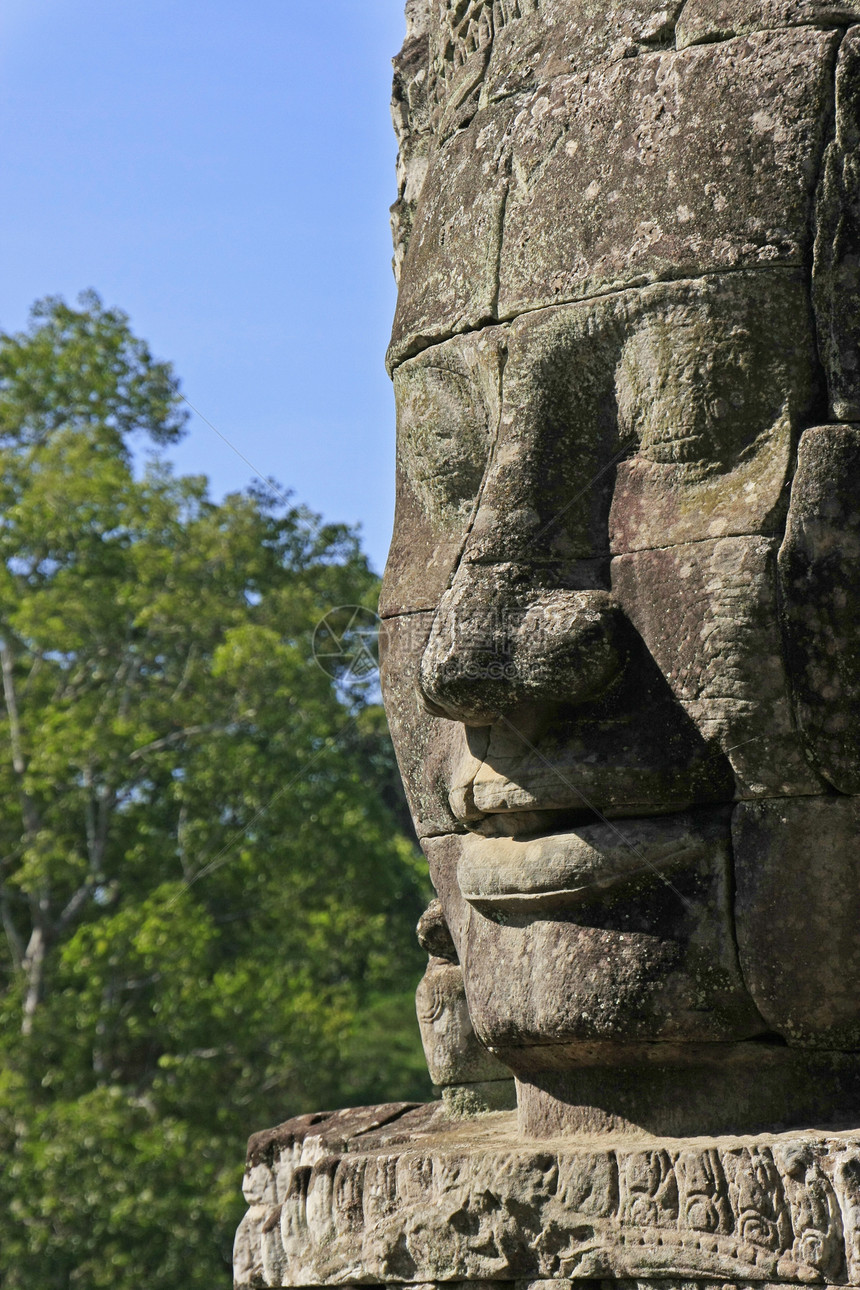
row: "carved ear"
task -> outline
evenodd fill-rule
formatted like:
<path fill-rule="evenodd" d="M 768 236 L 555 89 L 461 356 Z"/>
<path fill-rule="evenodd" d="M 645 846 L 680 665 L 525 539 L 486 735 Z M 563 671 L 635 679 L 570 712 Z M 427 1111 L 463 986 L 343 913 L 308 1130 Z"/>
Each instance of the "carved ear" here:
<path fill-rule="evenodd" d="M 422 1042 L 431 1079 L 443 1092 L 443 1098 L 454 1113 L 473 1113 L 480 1110 L 509 1109 L 516 1105 L 511 1071 L 485 1049 L 475 1035 L 469 1012 L 458 955 L 439 899 L 433 899 L 422 915 L 416 929 L 419 944 L 430 956 L 427 968 L 416 990 L 416 1010 Z"/>
<path fill-rule="evenodd" d="M 484 1047 L 475 1034 L 466 997 L 462 971 L 440 901 L 434 898 L 419 921 L 417 931 L 419 942 L 430 956 L 427 968 L 416 990 L 416 1010 L 420 1033 L 431 1080 L 439 1089 L 450 1114 L 472 1114 L 482 1111 L 514 1109 L 516 1102 L 512 1071 Z"/>
<path fill-rule="evenodd" d="M 455 964 L 459 962 L 457 952 L 439 899 L 434 899 L 422 915 L 416 928 L 417 938 L 421 947 L 431 956 Z"/>

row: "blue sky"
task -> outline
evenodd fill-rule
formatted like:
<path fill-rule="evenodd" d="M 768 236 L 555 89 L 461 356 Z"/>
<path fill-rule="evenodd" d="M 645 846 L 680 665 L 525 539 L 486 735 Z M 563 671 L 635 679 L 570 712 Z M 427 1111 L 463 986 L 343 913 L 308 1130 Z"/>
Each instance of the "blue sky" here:
<path fill-rule="evenodd" d="M 32 300 L 50 293 L 71 299 L 93 286 L 108 304 L 123 307 L 158 356 L 173 361 L 187 397 L 264 475 L 272 475 L 327 519 L 362 524 L 366 549 L 380 570 L 390 534 L 393 503 L 393 408 L 383 358 L 394 302 L 387 209 L 395 195 L 395 146 L 389 116 L 390 60 L 404 36 L 403 0 L 231 0 L 149 0 L 145 3 L 87 0 L 0 0 L 0 329 L 23 327 Z M 180 471 L 208 473 L 216 496 L 249 482 L 250 470 L 205 424 L 193 417 L 187 441 L 171 455 Z"/>

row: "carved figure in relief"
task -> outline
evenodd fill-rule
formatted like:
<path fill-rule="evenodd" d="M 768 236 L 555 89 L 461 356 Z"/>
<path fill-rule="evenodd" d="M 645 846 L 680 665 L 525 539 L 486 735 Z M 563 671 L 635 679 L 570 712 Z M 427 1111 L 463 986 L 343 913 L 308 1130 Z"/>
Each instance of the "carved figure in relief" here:
<path fill-rule="evenodd" d="M 458 959 L 472 1024 L 480 1041 L 519 1081 L 521 1115 L 529 1131 L 640 1122 L 638 1097 L 672 1117 L 678 1088 L 698 1088 L 690 1122 L 728 1087 L 727 1123 L 780 1123 L 772 1091 L 790 1085 L 787 1119 L 859 1107 L 860 997 L 859 870 L 855 862 L 860 784 L 860 293 L 859 8 L 797 0 L 586 5 L 585 0 L 412 0 L 410 38 L 396 65 L 395 117 L 400 137 L 400 198 L 393 212 L 400 291 L 389 359 L 398 408 L 398 507 L 382 602 L 385 698 L 407 791 Z"/>
<path fill-rule="evenodd" d="M 726 1185 L 718 1152 L 711 1150 L 698 1151 L 682 1152 L 674 1165 L 682 1189 L 681 1227 L 688 1230 L 714 1234 L 729 1234 L 735 1225 L 726 1192 Z"/>
<path fill-rule="evenodd" d="M 679 1211 L 677 1182 L 670 1157 L 666 1151 L 652 1151 L 631 1154 L 624 1160 L 621 1175 L 621 1203 L 619 1216 L 622 1223 L 636 1227 L 677 1227 Z"/>

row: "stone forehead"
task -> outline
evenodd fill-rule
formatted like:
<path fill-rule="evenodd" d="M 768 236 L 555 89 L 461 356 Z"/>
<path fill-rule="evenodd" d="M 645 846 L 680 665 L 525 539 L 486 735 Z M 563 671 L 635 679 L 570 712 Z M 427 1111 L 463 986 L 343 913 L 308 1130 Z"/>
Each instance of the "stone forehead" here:
<path fill-rule="evenodd" d="M 560 74 L 586 71 L 596 65 L 671 46 L 678 49 L 761 30 L 807 25 L 823 28 L 850 24 L 860 17 L 859 0 L 547 0 L 545 0 L 412 0 L 406 5 L 410 38 L 424 34 L 423 75 L 429 95 L 429 119 L 423 123 L 439 137 L 448 136 L 479 108 L 517 92 L 536 88 Z"/>
<path fill-rule="evenodd" d="M 412 215 L 389 359 L 391 366 L 447 336 L 515 317 L 527 311 L 661 280 L 753 267 L 807 264 L 812 203 L 829 119 L 838 31 L 803 26 L 758 31 L 703 45 L 655 50 L 670 18 L 653 6 L 589 9 L 565 3 L 502 5 L 473 2 L 440 7 L 431 21 L 429 93 L 435 104 L 425 142 L 428 171 Z"/>

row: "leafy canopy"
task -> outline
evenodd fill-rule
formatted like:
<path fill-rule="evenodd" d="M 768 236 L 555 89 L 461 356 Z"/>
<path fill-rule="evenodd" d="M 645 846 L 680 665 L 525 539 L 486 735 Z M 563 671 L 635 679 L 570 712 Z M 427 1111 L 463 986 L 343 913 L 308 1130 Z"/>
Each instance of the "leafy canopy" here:
<path fill-rule="evenodd" d="M 257 486 L 214 503 L 203 477 L 176 477 L 160 451 L 182 435 L 185 419 L 177 378 L 132 332 L 127 317 L 88 292 L 74 309 L 55 297 L 37 303 L 26 332 L 0 336 L 0 815 L 0 1046 L 0 1149 L 9 1165 L 0 1184 L 0 1202 L 9 1217 L 0 1251 L 0 1281 L 6 1287 L 227 1287 L 230 1240 L 242 1208 L 238 1187 L 246 1134 L 304 1110 L 428 1093 L 411 1000 L 421 963 L 412 930 L 427 896 L 380 710 L 353 687 L 336 686 L 311 659 L 312 629 L 329 609 L 346 603 L 374 607 L 378 584 L 352 532 L 282 502 L 272 488 Z M 151 445 L 142 471 L 135 468 L 134 435 Z"/>

